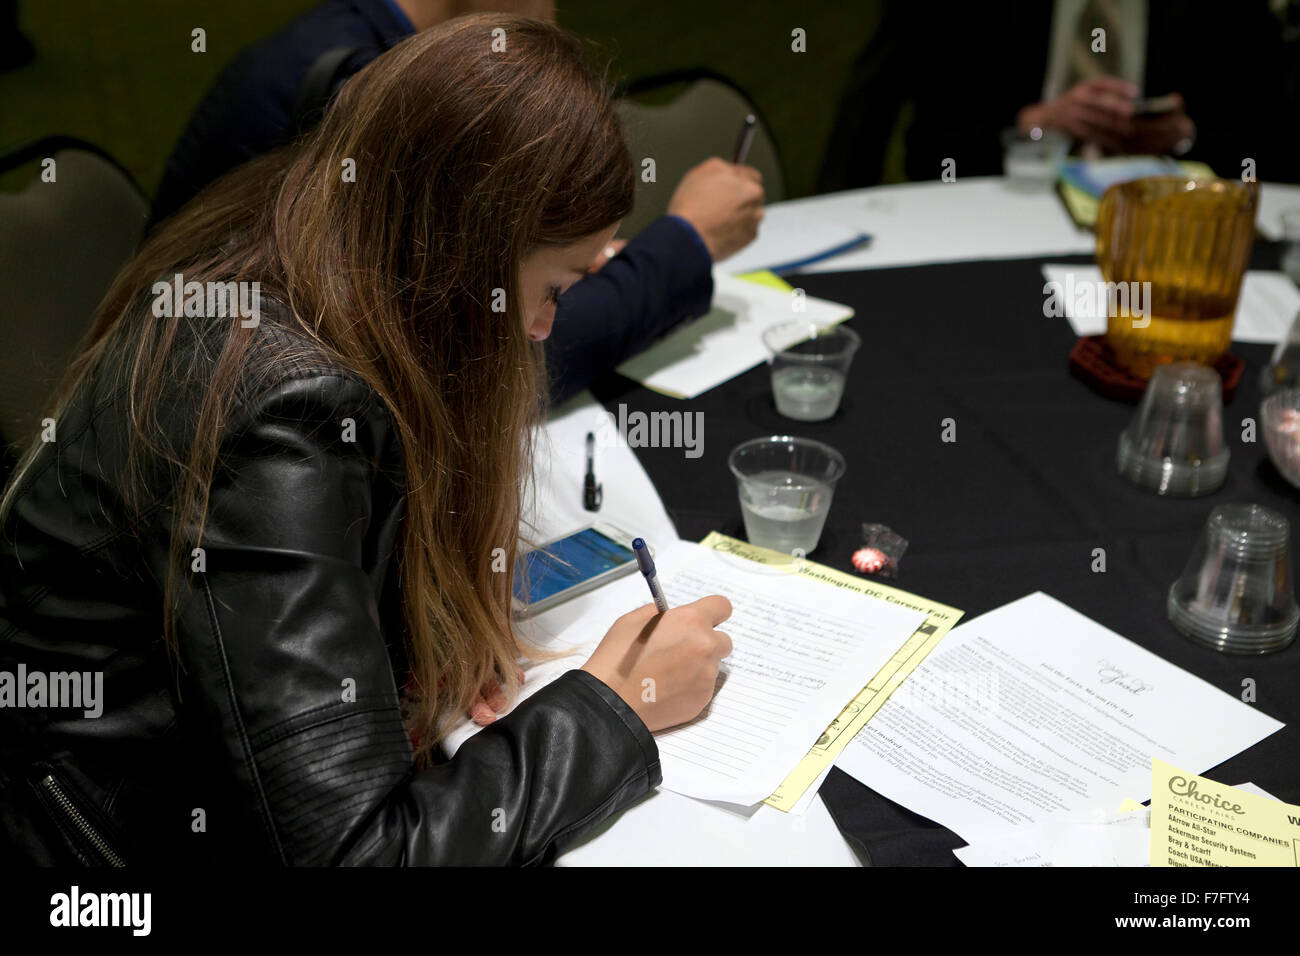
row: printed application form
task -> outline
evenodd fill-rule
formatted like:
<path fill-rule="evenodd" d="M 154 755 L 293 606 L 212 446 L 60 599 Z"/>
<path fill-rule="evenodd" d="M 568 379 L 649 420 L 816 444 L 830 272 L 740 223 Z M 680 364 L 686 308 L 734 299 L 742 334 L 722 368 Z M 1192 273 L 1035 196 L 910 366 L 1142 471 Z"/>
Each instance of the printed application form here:
<path fill-rule="evenodd" d="M 1199 770 L 1213 767 L 1279 729 L 1284 725 L 1127 640 L 1041 592 L 1030 595 L 955 628 L 842 752 L 835 764 L 882 795 L 955 831 L 972 844 L 1009 825 L 1031 824 L 1049 816 L 1116 807 L 1124 797 L 1148 797 L 1153 756 Z"/>
<path fill-rule="evenodd" d="M 826 587 L 774 568 L 687 542 L 674 542 L 655 553 L 660 579 L 670 606 L 676 607 L 717 592 L 731 599 L 734 614 L 719 627 L 733 641 L 733 653 L 723 662 L 718 689 L 704 713 L 692 722 L 656 734 L 663 773 L 663 787 L 696 798 L 746 806 L 757 804 L 772 794 L 836 716 L 926 618 L 922 612 Z M 559 629 L 549 643 L 556 648 L 576 647 L 572 657 L 547 663 L 527 674 L 524 696 L 585 661 L 616 618 L 647 603 L 650 595 L 640 574 L 614 581 L 593 593 L 585 612 Z M 449 754 L 479 728 L 466 720 L 453 731 L 445 744 Z"/>
<path fill-rule="evenodd" d="M 737 555 L 749 560 L 786 569 L 791 573 L 836 588 L 850 591 L 922 612 L 925 619 L 896 651 L 888 663 L 877 672 L 826 728 L 808 752 L 765 803 L 784 812 L 800 814 L 810 805 L 839 753 L 888 698 L 961 618 L 963 611 L 858 575 L 850 575 L 811 561 L 792 561 L 789 554 L 760 547 L 713 532 L 700 543 L 705 547 Z"/>

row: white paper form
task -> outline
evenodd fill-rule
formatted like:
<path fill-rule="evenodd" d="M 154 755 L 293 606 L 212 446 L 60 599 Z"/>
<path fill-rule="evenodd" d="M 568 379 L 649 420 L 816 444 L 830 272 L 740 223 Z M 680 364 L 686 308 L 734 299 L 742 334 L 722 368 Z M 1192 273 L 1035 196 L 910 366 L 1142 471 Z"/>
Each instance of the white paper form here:
<path fill-rule="evenodd" d="M 866 236 L 861 230 L 821 217 L 811 216 L 781 204 L 771 204 L 765 208 L 757 238 L 749 245 L 721 263 L 718 268 L 730 276 L 760 270 L 781 269 L 833 251 L 857 248 Z"/>
<path fill-rule="evenodd" d="M 1239 298 L 1233 332 L 1233 341 L 1261 344 L 1275 344 L 1285 337 L 1300 308 L 1300 291 L 1284 272 L 1253 270 L 1246 273 Z M 1041 268 L 1045 281 L 1058 283 L 1058 297 L 1077 336 L 1104 334 L 1107 330 L 1107 297 L 1096 292 L 1103 278 L 1099 267 L 1067 264 L 1046 264 Z M 1086 283 L 1087 292 L 1080 291 Z"/>
<path fill-rule="evenodd" d="M 1053 814 L 1086 813 L 1097 807 L 1114 808 L 1127 796 L 1139 801 L 1150 797 L 1151 759 L 1156 756 L 1199 774 L 1279 730 L 1284 725 L 1096 623 L 1039 591 L 955 628 L 843 751 L 835 764 L 882 795 L 949 828 L 973 844 L 989 832 L 1036 822 Z"/>
<path fill-rule="evenodd" d="M 968 867 L 1050 867 L 1054 866 L 1121 867 L 1143 866 L 1149 854 L 1149 809 L 1124 813 L 1112 813 L 1092 819 L 1047 819 L 1034 824 L 991 832 L 975 844 L 954 850 L 953 854 Z"/>
<path fill-rule="evenodd" d="M 715 592 L 731 599 L 734 615 L 719 628 L 730 636 L 734 646 L 712 702 L 696 721 L 656 734 L 665 788 L 697 798 L 747 806 L 763 801 L 775 790 L 830 722 L 923 620 L 924 614 L 860 595 L 829 589 L 776 568 L 767 567 L 686 542 L 677 542 L 654 555 L 669 606 L 678 606 Z M 526 681 L 525 697 L 572 667 L 582 664 L 617 617 L 648 602 L 649 592 L 641 575 L 632 575 L 593 591 L 586 612 L 555 632 L 556 645 L 582 645 L 572 658 L 540 666 Z M 464 720 L 446 743 L 450 752 L 478 729 Z"/>
<path fill-rule="evenodd" d="M 770 355 L 760 336 L 768 327 L 793 319 L 811 325 L 833 325 L 854 315 L 850 307 L 809 296 L 801 300 L 802 311 L 794 311 L 792 293 L 714 272 L 715 288 L 712 308 L 705 316 L 686 322 L 641 353 L 624 362 L 616 370 L 651 389 L 676 398 L 692 398 L 766 361 Z"/>

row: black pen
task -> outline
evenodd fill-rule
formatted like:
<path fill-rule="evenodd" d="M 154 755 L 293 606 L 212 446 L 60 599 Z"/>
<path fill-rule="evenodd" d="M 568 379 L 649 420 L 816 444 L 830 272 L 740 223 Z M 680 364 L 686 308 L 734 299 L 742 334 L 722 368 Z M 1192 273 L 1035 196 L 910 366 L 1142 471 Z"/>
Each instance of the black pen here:
<path fill-rule="evenodd" d="M 594 433 L 588 432 L 586 438 L 586 473 L 584 479 L 583 505 L 586 511 L 598 511 L 603 499 L 603 486 L 596 483 L 594 472 L 594 460 L 595 440 Z"/>
<path fill-rule="evenodd" d="M 745 161 L 756 132 L 756 116 L 751 113 L 746 115 L 740 130 L 733 153 L 732 163 L 739 164 Z"/>

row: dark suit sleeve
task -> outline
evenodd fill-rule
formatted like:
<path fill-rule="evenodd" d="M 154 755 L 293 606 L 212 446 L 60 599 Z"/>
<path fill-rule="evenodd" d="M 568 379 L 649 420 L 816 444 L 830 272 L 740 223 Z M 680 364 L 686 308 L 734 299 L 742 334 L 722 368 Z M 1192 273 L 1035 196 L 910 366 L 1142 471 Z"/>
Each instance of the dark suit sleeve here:
<path fill-rule="evenodd" d="M 388 652 L 379 605 L 386 545 L 401 514 L 401 497 L 389 494 L 396 435 L 372 391 L 339 375 L 316 375 L 283 382 L 233 420 L 210 494 L 202 538 L 206 567 L 185 581 L 176 642 L 186 682 L 183 715 L 218 783 L 267 861 L 293 865 L 527 864 L 548 861 L 577 835 L 656 786 L 661 780 L 657 747 L 645 724 L 615 692 L 586 672 L 572 670 L 474 737 L 447 763 L 415 773 Z M 156 572 L 164 570 L 166 535 L 159 535 L 150 557 Z M 342 431 L 349 418 L 356 432 Z"/>
<path fill-rule="evenodd" d="M 552 400 L 559 402 L 594 383 L 626 358 L 636 354 L 685 319 L 697 317 L 707 312 L 713 295 L 712 262 L 704 243 L 687 222 L 671 215 L 656 219 L 598 272 L 581 279 L 562 296 L 552 332 L 545 345 Z"/>
<path fill-rule="evenodd" d="M 226 68 L 195 110 L 169 156 L 152 204 L 150 228 L 171 217 L 208 185 L 236 167 L 289 141 L 293 119 L 286 104 L 292 104 L 298 79 L 269 71 L 263 63 L 245 52 Z"/>

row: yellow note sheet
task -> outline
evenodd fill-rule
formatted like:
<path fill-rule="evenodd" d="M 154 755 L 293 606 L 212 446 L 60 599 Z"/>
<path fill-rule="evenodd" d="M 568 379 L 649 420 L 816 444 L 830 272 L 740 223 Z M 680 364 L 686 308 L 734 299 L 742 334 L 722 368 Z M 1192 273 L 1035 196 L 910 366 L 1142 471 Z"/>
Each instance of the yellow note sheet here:
<path fill-rule="evenodd" d="M 1150 862 L 1151 867 L 1214 866 L 1259 866 L 1300 867 L 1300 807 L 1272 800 L 1186 772 L 1153 757 L 1152 784 Z"/>

